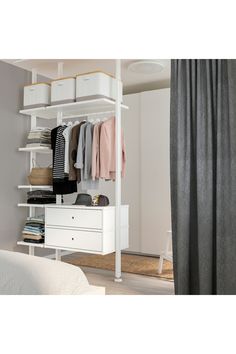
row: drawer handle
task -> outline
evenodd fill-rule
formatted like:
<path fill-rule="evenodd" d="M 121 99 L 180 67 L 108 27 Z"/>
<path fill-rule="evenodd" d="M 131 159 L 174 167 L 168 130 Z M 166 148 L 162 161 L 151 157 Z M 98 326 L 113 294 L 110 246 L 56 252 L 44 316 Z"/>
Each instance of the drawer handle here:
<path fill-rule="evenodd" d="M 73 236 L 72 239 L 73 240 L 74 240 Z"/>
<path fill-rule="evenodd" d="M 74 216 L 72 216 L 73 221 L 74 220 Z"/>

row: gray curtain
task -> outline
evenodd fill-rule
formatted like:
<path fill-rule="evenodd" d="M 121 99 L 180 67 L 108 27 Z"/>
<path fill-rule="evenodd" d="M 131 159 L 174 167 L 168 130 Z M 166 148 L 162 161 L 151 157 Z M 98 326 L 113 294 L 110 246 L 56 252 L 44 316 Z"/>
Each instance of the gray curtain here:
<path fill-rule="evenodd" d="M 171 69 L 171 116 L 170 129 L 171 191 L 172 225 L 173 245 L 175 289 L 176 294 L 236 294 L 236 60 L 172 60 Z"/>

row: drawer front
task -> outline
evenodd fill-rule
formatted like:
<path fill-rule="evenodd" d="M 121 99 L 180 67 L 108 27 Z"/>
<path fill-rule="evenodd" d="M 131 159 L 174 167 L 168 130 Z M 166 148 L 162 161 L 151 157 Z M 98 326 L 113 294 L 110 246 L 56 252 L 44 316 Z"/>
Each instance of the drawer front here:
<path fill-rule="evenodd" d="M 92 229 L 102 229 L 102 211 L 100 210 L 71 209 L 63 208 L 46 208 L 46 225 L 59 226 L 72 227 Z"/>
<path fill-rule="evenodd" d="M 46 228 L 45 241 L 46 245 L 51 246 L 65 248 L 70 248 L 80 250 L 93 251 L 102 252 L 102 233 L 97 232 L 83 231 L 78 230 L 66 229 Z"/>

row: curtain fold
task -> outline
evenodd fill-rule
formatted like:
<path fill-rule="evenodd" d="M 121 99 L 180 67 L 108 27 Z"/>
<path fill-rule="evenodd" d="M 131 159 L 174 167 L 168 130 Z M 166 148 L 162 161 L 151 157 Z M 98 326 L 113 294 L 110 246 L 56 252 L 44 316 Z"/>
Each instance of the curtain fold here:
<path fill-rule="evenodd" d="M 236 294 L 236 60 L 172 60 L 171 67 L 171 96 L 170 131 L 171 197 L 173 250 L 175 287 L 176 294 Z"/>

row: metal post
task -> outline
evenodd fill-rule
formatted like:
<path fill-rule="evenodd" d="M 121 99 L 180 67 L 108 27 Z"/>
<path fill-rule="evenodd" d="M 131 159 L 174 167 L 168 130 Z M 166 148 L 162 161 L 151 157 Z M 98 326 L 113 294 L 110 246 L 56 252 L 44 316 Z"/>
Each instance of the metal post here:
<path fill-rule="evenodd" d="M 57 74 L 58 78 L 58 79 L 63 77 L 63 69 L 64 63 L 62 62 L 58 62 L 58 76 Z"/>
<path fill-rule="evenodd" d="M 63 75 L 63 62 L 58 62 L 58 70 L 57 74 L 58 78 L 61 78 Z M 57 126 L 61 124 L 62 124 L 63 119 L 63 115 L 62 111 L 58 111 L 57 114 Z M 56 195 L 56 204 L 62 204 L 62 195 Z M 60 250 L 56 250 L 55 252 L 55 256 L 56 260 L 61 260 L 60 254 Z"/>
<path fill-rule="evenodd" d="M 32 81 L 31 79 L 32 83 L 32 84 L 37 83 L 37 70 L 38 69 L 34 68 L 32 70 Z"/>
<path fill-rule="evenodd" d="M 55 251 L 55 258 L 57 261 L 61 261 L 61 250 L 57 249 Z"/>
<path fill-rule="evenodd" d="M 30 130 L 35 129 L 37 125 L 37 118 L 35 115 L 31 115 L 30 124 Z M 33 166 L 33 159 L 35 162 L 36 158 L 36 153 L 31 151 L 30 154 L 30 166 L 29 164 L 30 172 Z M 34 69 L 32 69 L 32 73 L 31 78 L 32 84 L 37 83 L 37 71 L 34 67 Z M 29 216 L 31 217 L 35 216 L 35 208 L 31 207 L 29 209 Z M 32 191 L 32 189 L 30 186 L 30 191 Z"/>
<path fill-rule="evenodd" d="M 115 196 L 116 200 L 115 205 L 115 250 L 116 248 L 115 257 L 115 282 L 122 282 L 121 273 L 121 248 L 120 244 L 121 234 L 121 155 L 121 148 L 122 150 L 121 143 L 121 89 L 120 91 L 121 83 L 121 60 L 117 58 L 116 63 L 116 94 L 115 117 L 116 139 L 116 171 L 115 192 Z"/>
<path fill-rule="evenodd" d="M 57 77 L 60 78 L 63 76 L 63 67 L 64 63 L 62 62 L 58 62 L 57 65 Z M 60 111 L 58 111 L 57 114 L 57 125 L 58 127 L 61 123 L 62 125 L 63 115 L 61 111 Z M 56 195 L 56 204 L 61 204 L 62 202 L 62 196 L 60 195 Z M 56 253 L 57 255 L 57 250 Z"/>
<path fill-rule="evenodd" d="M 35 247 L 33 246 L 29 246 L 29 255 L 34 256 L 35 254 Z"/>

